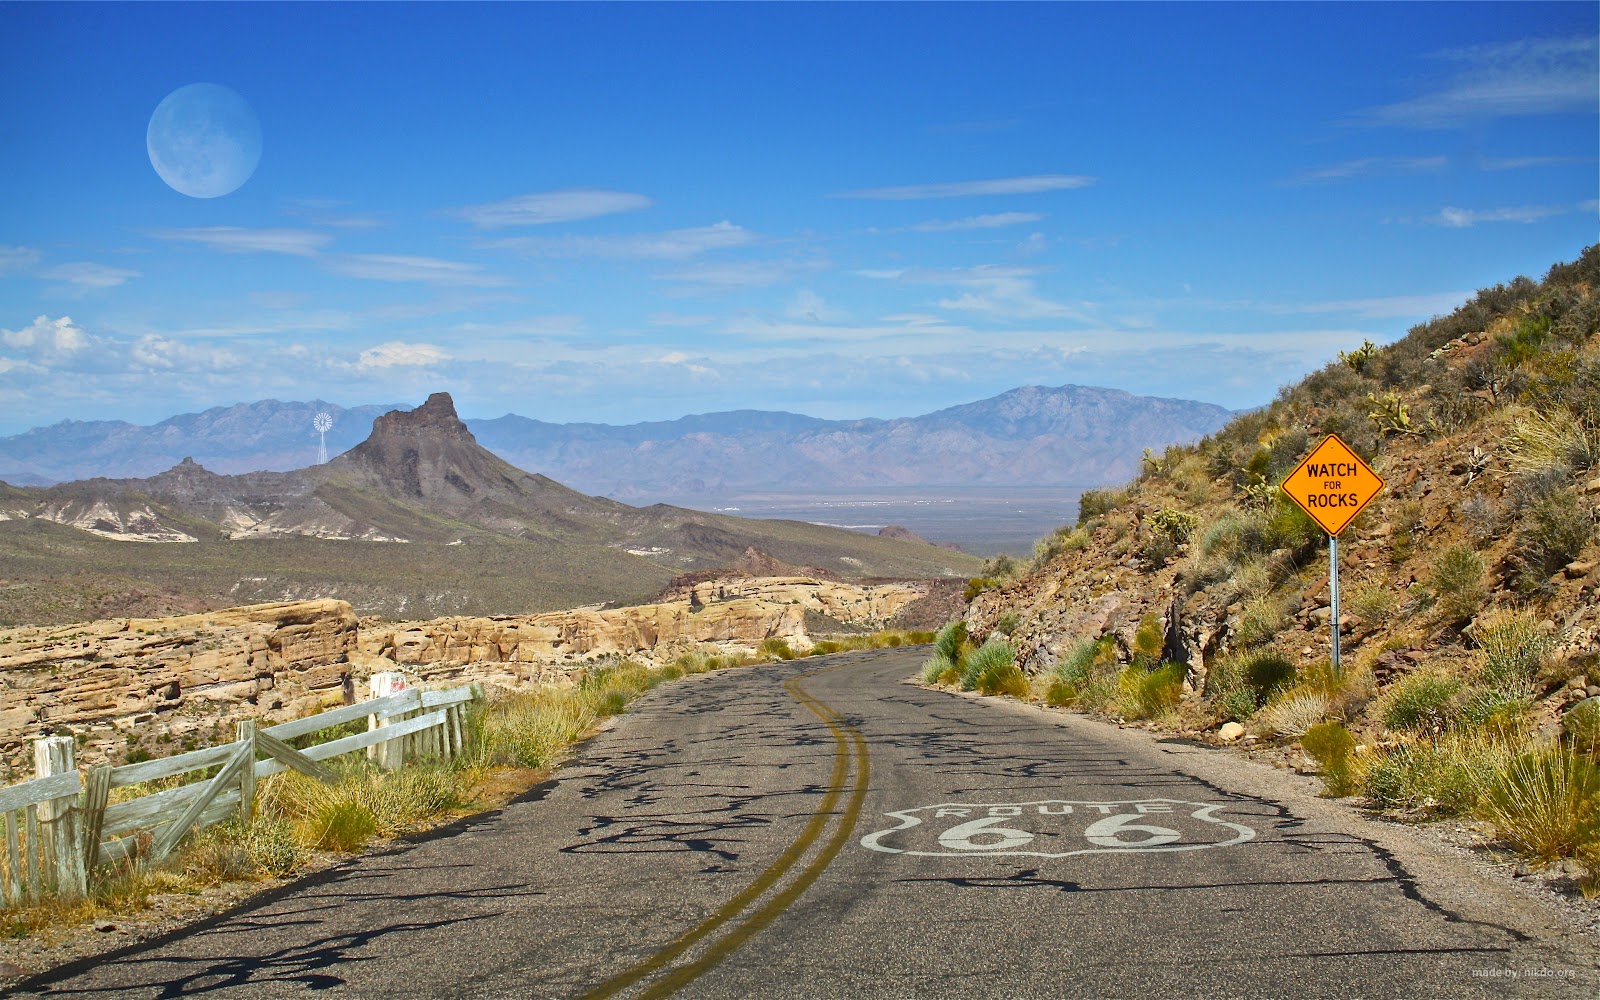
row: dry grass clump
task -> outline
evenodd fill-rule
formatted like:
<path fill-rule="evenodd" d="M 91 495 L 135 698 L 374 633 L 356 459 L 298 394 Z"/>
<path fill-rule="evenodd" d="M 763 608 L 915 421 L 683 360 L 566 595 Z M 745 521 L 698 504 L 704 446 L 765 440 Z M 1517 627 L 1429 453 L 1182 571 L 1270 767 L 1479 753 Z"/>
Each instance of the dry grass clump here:
<path fill-rule="evenodd" d="M 1491 823 L 1497 835 L 1519 851 L 1546 861 L 1573 855 L 1584 849 L 1600 845 L 1600 765 L 1561 748 L 1545 748 L 1522 753 L 1501 764 L 1491 776 L 1481 803 L 1481 815 Z"/>
<path fill-rule="evenodd" d="M 1431 738 L 1416 740 L 1359 757 L 1360 788 L 1377 807 L 1457 815 L 1470 812 L 1476 807 L 1496 770 L 1522 750 L 1522 740 L 1502 738 L 1486 732 L 1452 730 Z"/>
<path fill-rule="evenodd" d="M 1165 663 L 1151 670 L 1135 662 L 1124 668 L 1118 678 L 1115 706 L 1119 714 L 1129 719 L 1158 718 L 1176 709 L 1182 695 L 1182 688 L 1187 666 L 1181 663 Z"/>
<path fill-rule="evenodd" d="M 1008 694 L 1021 697 L 1027 693 L 1028 685 L 1016 663 L 1015 651 L 1008 641 L 997 635 L 992 635 L 984 644 L 971 651 L 960 665 L 962 690 L 976 690 L 985 695 Z"/>
<path fill-rule="evenodd" d="M 1293 738 L 1297 738 L 1326 719 L 1330 712 L 1332 701 L 1328 694 L 1314 690 L 1296 690 L 1282 698 L 1271 702 L 1257 714 L 1254 721 L 1257 731 L 1265 735 Z"/>

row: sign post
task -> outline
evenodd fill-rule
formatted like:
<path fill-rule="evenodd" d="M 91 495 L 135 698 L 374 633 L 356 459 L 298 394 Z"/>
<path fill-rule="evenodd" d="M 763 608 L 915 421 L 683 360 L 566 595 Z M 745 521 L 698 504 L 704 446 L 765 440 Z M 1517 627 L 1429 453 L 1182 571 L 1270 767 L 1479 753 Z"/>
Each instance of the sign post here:
<path fill-rule="evenodd" d="M 1335 434 L 1329 434 L 1283 481 L 1282 490 L 1329 535 L 1329 570 L 1332 649 L 1331 661 L 1335 677 L 1341 674 L 1340 645 L 1340 605 L 1338 575 L 1338 536 L 1370 502 L 1385 485 L 1385 481 Z"/>

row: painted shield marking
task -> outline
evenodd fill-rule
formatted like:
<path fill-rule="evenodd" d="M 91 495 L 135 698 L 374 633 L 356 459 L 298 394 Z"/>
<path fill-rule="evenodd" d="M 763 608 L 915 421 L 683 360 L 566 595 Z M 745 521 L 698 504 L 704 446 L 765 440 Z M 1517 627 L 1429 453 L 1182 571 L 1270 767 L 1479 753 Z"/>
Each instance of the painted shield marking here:
<path fill-rule="evenodd" d="M 921 856 L 1025 856 L 1057 858 L 1084 854 L 1189 851 L 1243 844 L 1256 836 L 1252 828 L 1216 816 L 1226 805 L 1167 799 L 1147 799 L 1127 801 L 1046 800 L 1016 803 L 943 803 L 886 813 L 899 824 L 863 837 L 860 845 L 873 851 Z"/>

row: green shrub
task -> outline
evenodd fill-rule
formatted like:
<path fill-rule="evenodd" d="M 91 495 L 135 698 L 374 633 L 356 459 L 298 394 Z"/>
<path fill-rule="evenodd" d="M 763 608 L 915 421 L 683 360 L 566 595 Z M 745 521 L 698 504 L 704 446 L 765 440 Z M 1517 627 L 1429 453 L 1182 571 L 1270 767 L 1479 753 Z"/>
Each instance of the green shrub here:
<path fill-rule="evenodd" d="M 923 681 L 930 684 L 949 683 L 952 675 L 959 678 L 962 659 L 969 647 L 966 622 L 958 619 L 943 626 L 933 638 L 934 649 L 921 674 Z"/>
<path fill-rule="evenodd" d="M 1125 717 L 1136 719 L 1156 717 L 1176 707 L 1182 695 L 1182 687 L 1187 668 L 1183 663 L 1167 663 L 1151 671 L 1135 663 L 1124 669 L 1118 679 L 1119 704 Z"/>
<path fill-rule="evenodd" d="M 1566 713 L 1562 720 L 1562 729 L 1573 750 L 1592 759 L 1600 757 L 1600 698 L 1587 698 Z"/>
<path fill-rule="evenodd" d="M 1345 605 L 1351 613 L 1360 618 L 1363 623 L 1372 626 L 1380 626 L 1387 622 L 1393 614 L 1398 604 L 1398 598 L 1394 591 L 1386 586 L 1380 584 L 1356 588 L 1351 593 Z"/>
<path fill-rule="evenodd" d="M 1005 693 L 1017 695 L 1026 694 L 1026 682 L 1016 664 L 1015 651 L 1007 641 L 997 636 L 992 636 L 983 645 L 968 653 L 962 668 L 961 686 L 963 690 L 975 690 L 988 695 Z"/>
<path fill-rule="evenodd" d="M 1181 544 L 1187 542 L 1198 527 L 1198 517 L 1191 513 L 1171 508 L 1163 507 L 1151 519 L 1156 530 L 1170 538 L 1174 543 Z"/>
<path fill-rule="evenodd" d="M 992 578 L 979 576 L 969 579 L 963 593 L 963 600 L 970 604 L 978 595 L 997 588 L 1001 585 L 1001 581 Z"/>
<path fill-rule="evenodd" d="M 1377 355 L 1379 348 L 1369 339 L 1365 339 L 1361 347 L 1351 352 L 1340 351 L 1338 355 L 1340 360 L 1352 370 L 1359 374 L 1364 374 L 1368 366 Z"/>
<path fill-rule="evenodd" d="M 1352 795 L 1357 789 L 1352 757 L 1355 745 L 1354 737 L 1341 722 L 1327 721 L 1311 726 L 1301 736 L 1302 749 L 1318 763 L 1326 793 L 1334 798 Z"/>
<path fill-rule="evenodd" d="M 785 661 L 792 660 L 795 655 L 785 639 L 777 637 L 769 637 L 760 643 L 757 651 L 759 655 Z"/>
<path fill-rule="evenodd" d="M 1236 552 L 1240 549 L 1241 538 L 1249 520 L 1248 516 L 1239 511 L 1229 510 L 1211 524 L 1201 536 L 1198 549 L 1202 555 L 1226 554 Z"/>
<path fill-rule="evenodd" d="M 1035 544 L 1034 553 L 1034 565 L 1042 565 L 1068 552 L 1077 551 L 1087 547 L 1089 540 L 1089 533 L 1082 529 L 1066 526 L 1058 529 Z"/>
<path fill-rule="evenodd" d="M 1518 850 L 1546 860 L 1572 855 L 1581 847 L 1600 841 L 1600 768 L 1588 760 L 1563 749 L 1546 749 L 1521 754 L 1495 772 L 1482 803 L 1482 816 L 1492 824 L 1498 836 Z"/>
<path fill-rule="evenodd" d="M 1010 611 L 1000 614 L 995 626 L 996 630 L 1009 637 L 1013 635 L 1019 624 L 1019 617 L 1016 612 Z"/>
<path fill-rule="evenodd" d="M 1518 583 L 1520 590 L 1531 591 L 1542 585 L 1549 576 L 1574 559 L 1595 535 L 1595 523 L 1587 505 L 1572 489 L 1560 489 L 1545 495 L 1532 504 L 1524 516 L 1517 532 L 1517 557 L 1520 567 Z"/>
<path fill-rule="evenodd" d="M 1241 665 L 1241 675 L 1246 685 L 1255 693 L 1258 704 L 1264 704 L 1272 694 L 1279 690 L 1292 686 L 1296 676 L 1296 669 L 1293 663 L 1281 654 L 1273 651 L 1263 651 L 1246 656 Z"/>
<path fill-rule="evenodd" d="M 1553 646 L 1553 638 L 1544 631 L 1535 617 L 1525 612 L 1510 612 L 1481 622 L 1473 629 L 1473 640 L 1486 655 L 1485 682 L 1493 688 L 1524 694 L 1532 694 L 1532 684 Z"/>
<path fill-rule="evenodd" d="M 1326 535 L 1316 521 L 1297 504 L 1290 500 L 1279 489 L 1275 494 L 1267 529 L 1272 548 L 1286 548 L 1298 554 L 1304 553 L 1325 539 Z"/>
<path fill-rule="evenodd" d="M 1220 695 L 1216 701 L 1216 707 L 1223 717 L 1231 721 L 1245 722 L 1251 719 L 1260 707 L 1255 692 L 1247 687 L 1238 687 Z"/>
<path fill-rule="evenodd" d="M 1078 642 L 1054 667 L 1052 679 L 1047 689 L 1047 698 L 1053 697 L 1055 704 L 1075 703 L 1090 711 L 1099 710 L 1112 702 L 1117 696 L 1119 669 L 1114 638 L 1108 636 L 1097 639 L 1085 639 Z"/>
<path fill-rule="evenodd" d="M 1096 489 L 1084 491 L 1080 496 L 1078 526 L 1082 526 L 1095 517 L 1102 516 L 1126 503 L 1128 498 L 1128 490 L 1113 490 Z"/>
<path fill-rule="evenodd" d="M 1518 736 L 1524 733 L 1533 703 L 1531 688 L 1522 690 L 1497 686 L 1472 686 L 1465 689 L 1460 700 L 1459 725 L 1505 736 Z"/>
<path fill-rule="evenodd" d="M 1394 730 L 1424 731 L 1448 726 L 1458 713 L 1456 698 L 1462 687 L 1460 679 L 1438 674 L 1420 673 L 1406 676 L 1394 684 L 1381 700 L 1379 711 L 1385 725 Z"/>
<path fill-rule="evenodd" d="M 1078 699 L 1078 687 L 1058 677 L 1054 677 L 1047 684 L 1043 699 L 1046 704 L 1056 708 L 1072 704 Z"/>
<path fill-rule="evenodd" d="M 1451 732 L 1377 753 L 1362 761 L 1360 781 L 1362 789 L 1379 807 L 1429 810 L 1436 813 L 1458 815 L 1470 812 L 1477 807 L 1496 772 L 1525 747 L 1521 740 L 1506 740 L 1486 732 Z"/>
<path fill-rule="evenodd" d="M 1482 557 L 1469 546 L 1458 544 L 1449 547 L 1441 555 L 1428 574 L 1427 585 L 1435 595 L 1436 605 L 1448 622 L 1460 622 L 1472 617 L 1488 595 L 1484 579 L 1486 568 Z"/>
<path fill-rule="evenodd" d="M 1514 331 L 1496 336 L 1496 342 L 1501 358 L 1512 367 L 1519 366 L 1538 354 L 1550 331 L 1552 323 L 1550 317 L 1545 315 L 1529 315 L 1520 321 Z"/>
<path fill-rule="evenodd" d="M 1159 661 L 1165 645 L 1165 630 L 1159 617 L 1148 613 L 1142 619 L 1134 634 L 1134 657 L 1144 665 L 1149 665 Z"/>
<path fill-rule="evenodd" d="M 1240 611 L 1236 632 L 1236 638 L 1240 646 L 1256 646 L 1269 642 L 1282 632 L 1288 623 L 1286 600 L 1283 596 L 1266 594 L 1248 600 Z"/>
<path fill-rule="evenodd" d="M 968 633 L 965 621 L 959 619 L 946 624 L 940 629 L 934 639 L 935 652 L 951 662 L 956 662 L 960 657 L 967 640 Z"/>

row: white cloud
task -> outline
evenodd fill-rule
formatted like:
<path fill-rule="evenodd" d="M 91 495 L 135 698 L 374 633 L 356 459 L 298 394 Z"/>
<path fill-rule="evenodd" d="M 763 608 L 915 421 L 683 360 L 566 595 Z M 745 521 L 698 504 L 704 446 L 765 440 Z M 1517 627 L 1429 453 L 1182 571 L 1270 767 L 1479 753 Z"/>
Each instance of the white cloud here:
<path fill-rule="evenodd" d="M 157 231 L 154 235 L 163 240 L 194 243 L 216 250 L 232 253 L 274 253 L 301 256 L 315 256 L 321 248 L 331 241 L 331 237 L 326 234 L 304 229 L 275 228 L 253 229 L 228 226 L 211 226 Z"/>
<path fill-rule="evenodd" d="M 274 318 L 243 320 L 206 327 L 197 327 L 183 330 L 180 335 L 185 337 L 214 338 L 263 336 L 290 333 L 313 333 L 349 329 L 354 323 L 353 314 L 337 310 L 315 310 L 308 312 L 278 316 Z"/>
<path fill-rule="evenodd" d="M 1434 58 L 1459 67 L 1452 77 L 1427 94 L 1370 109 L 1353 117 L 1353 124 L 1437 129 L 1454 127 L 1485 119 L 1582 111 L 1596 106 L 1597 53 L 1600 45 L 1593 35 L 1564 38 L 1526 39 L 1507 43 L 1469 47 L 1434 53 Z"/>
<path fill-rule="evenodd" d="M 981 265 L 976 267 L 939 269 L 915 268 L 898 271 L 858 271 L 861 276 L 911 283 L 955 286 L 966 290 L 958 295 L 937 301 L 938 308 L 984 314 L 1001 319 L 1039 319 L 1048 318 L 1069 319 L 1086 323 L 1091 321 L 1086 310 L 1050 300 L 1038 295 L 1033 278 L 1042 272 L 1038 268 L 992 265 Z"/>
<path fill-rule="evenodd" d="M 523 195 L 497 202 L 464 207 L 453 213 L 480 228 L 497 228 L 522 225 L 538 225 L 574 221 L 648 208 L 654 203 L 649 198 L 638 194 L 591 189 L 567 190 Z"/>
<path fill-rule="evenodd" d="M 56 266 L 45 273 L 45 277 L 59 281 L 63 281 L 82 289 L 93 289 L 115 287 L 123 284 L 131 278 L 139 276 L 139 272 L 91 262 L 74 262 Z"/>
<path fill-rule="evenodd" d="M 994 229 L 1041 221 L 1045 216 L 1039 213 L 1017 212 L 979 215 L 951 220 L 932 220 L 910 226 L 908 230 L 918 232 L 938 232 Z"/>
<path fill-rule="evenodd" d="M 89 346 L 90 339 L 83 329 L 66 316 L 53 319 L 45 315 L 39 315 L 30 325 L 19 330 L 0 329 L 0 343 L 17 350 L 34 359 L 64 358 L 82 351 Z"/>
<path fill-rule="evenodd" d="M 1446 206 L 1436 215 L 1423 220 L 1428 223 L 1453 228 L 1468 228 L 1486 222 L 1506 222 L 1529 223 L 1556 216 L 1581 212 L 1595 213 L 1600 207 L 1600 201 L 1591 200 L 1574 205 L 1533 205 L 1476 210 Z"/>
<path fill-rule="evenodd" d="M 1367 157 L 1307 170 L 1290 179 L 1287 183 L 1293 186 L 1332 182 L 1362 176 L 1377 176 L 1431 172 L 1444 169 L 1448 164 L 1448 159 L 1443 156 L 1428 157 Z"/>
<path fill-rule="evenodd" d="M 703 363 L 706 359 L 692 359 L 690 355 L 682 351 L 672 351 L 656 358 L 650 359 L 645 359 L 647 363 L 679 367 L 691 374 L 697 376 L 716 376 L 716 371 L 707 364 Z"/>
<path fill-rule="evenodd" d="M 203 344 L 196 344 L 157 334 L 147 334 L 139 338 L 128 347 L 129 360 L 134 368 L 149 371 L 184 372 L 199 374 L 237 370 L 258 365 L 261 358 L 253 357 L 247 359 L 232 351 Z"/>
<path fill-rule="evenodd" d="M 440 347 L 429 344 L 392 341 L 361 351 L 356 364 L 356 368 L 367 371 L 400 367 L 426 367 L 435 365 L 450 359 L 450 355 Z"/>
<path fill-rule="evenodd" d="M 619 259 L 687 259 L 708 251 L 743 246 L 756 242 L 756 235 L 727 220 L 712 225 L 653 233 L 601 236 L 519 237 L 484 243 L 489 248 L 510 249 L 545 257 L 595 257 Z"/>
<path fill-rule="evenodd" d="M 37 265 L 42 255 L 37 249 L 23 246 L 0 245 L 0 275 L 23 272 Z"/>
<path fill-rule="evenodd" d="M 919 184 L 873 188 L 840 193 L 832 197 L 880 200 L 914 200 L 995 195 L 1026 194 L 1081 188 L 1095 183 L 1096 178 L 1082 175 L 1048 174 L 974 181 Z"/>
<path fill-rule="evenodd" d="M 447 286 L 495 286 L 507 284 L 506 278 L 484 272 L 480 265 L 419 256 L 376 254 L 356 254 L 328 259 L 328 266 L 336 272 L 351 277 L 398 282 L 415 282 Z"/>

